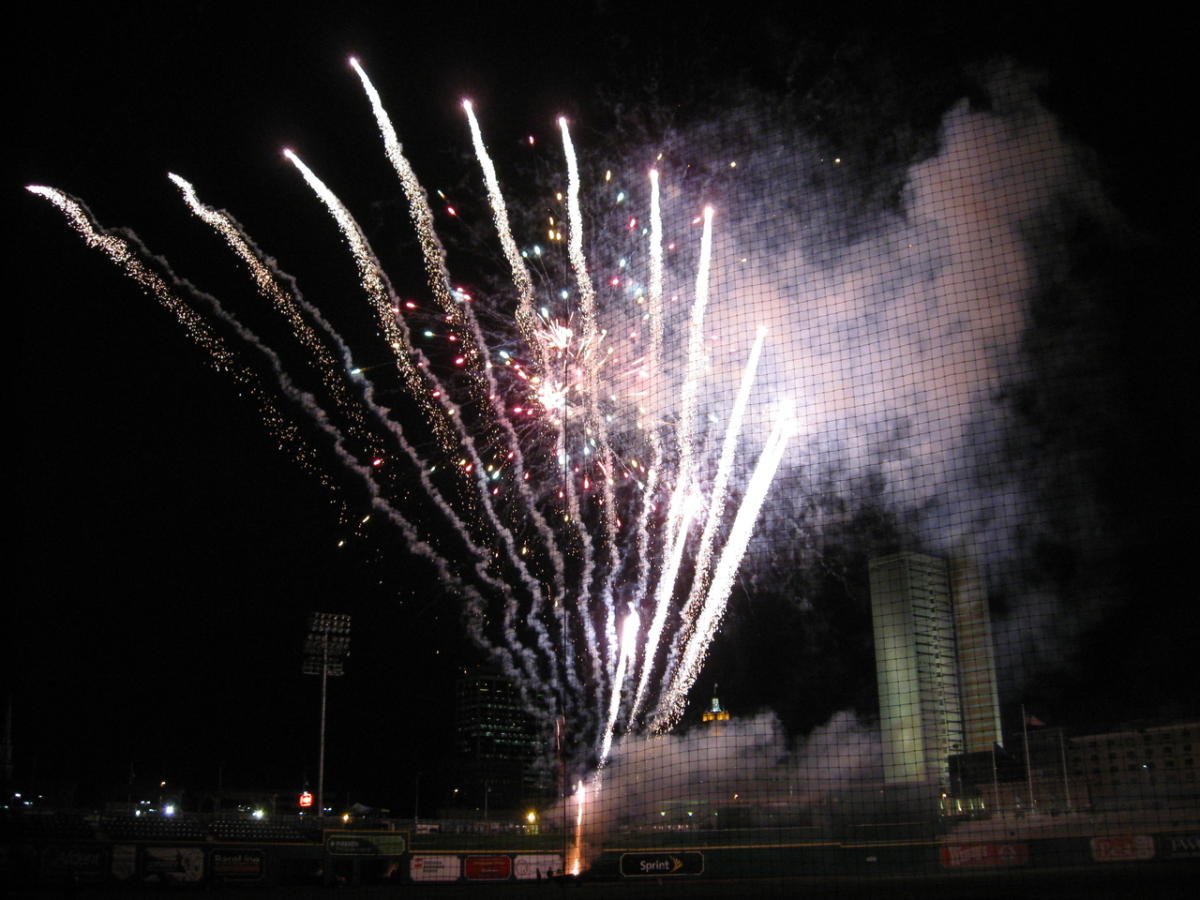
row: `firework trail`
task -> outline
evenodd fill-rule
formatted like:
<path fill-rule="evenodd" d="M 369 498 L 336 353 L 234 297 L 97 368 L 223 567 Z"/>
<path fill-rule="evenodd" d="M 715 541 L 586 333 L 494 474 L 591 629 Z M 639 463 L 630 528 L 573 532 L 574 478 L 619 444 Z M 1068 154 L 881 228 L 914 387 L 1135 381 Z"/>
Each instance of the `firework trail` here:
<path fill-rule="evenodd" d="M 736 450 L 766 336 L 766 328 L 760 326 L 742 377 L 738 393 L 731 411 L 719 461 L 708 499 L 708 512 L 695 556 L 693 581 L 685 604 L 681 612 L 681 625 L 675 636 L 662 680 L 669 685 L 673 678 L 680 648 L 688 643 L 694 632 L 696 617 L 705 601 L 706 589 L 710 587 L 710 568 L 718 530 L 723 520 Z"/>
<path fill-rule="evenodd" d="M 655 598 L 655 613 L 648 633 L 647 644 L 656 649 L 662 636 L 683 557 L 684 546 L 699 498 L 696 493 L 695 476 L 697 402 L 704 363 L 704 342 L 703 325 L 708 296 L 708 281 L 711 258 L 713 209 L 707 206 L 704 211 L 700 255 L 694 299 L 688 331 L 688 347 L 685 378 L 682 385 L 677 439 L 678 457 L 674 486 L 667 510 L 666 540 L 669 547 L 668 564 L 661 574 Z M 630 717 L 632 727 L 644 703 L 655 659 L 648 653 L 643 659 L 642 669 Z"/>
<path fill-rule="evenodd" d="M 602 473 L 598 480 L 602 492 L 600 514 L 603 546 L 608 557 L 607 576 L 598 594 L 605 618 L 605 634 L 609 651 L 609 669 L 613 667 L 616 638 L 612 586 L 618 565 L 613 509 L 615 502 L 612 486 L 613 460 L 605 421 L 599 406 L 600 395 L 599 366 L 603 360 L 603 355 L 589 355 L 582 377 L 582 386 L 586 400 L 585 435 L 595 435 L 592 444 L 598 458 L 597 466 Z M 595 292 L 583 250 L 582 214 L 579 201 L 580 183 L 578 164 L 566 118 L 559 118 L 568 173 L 568 252 L 572 270 L 578 286 L 579 304 L 583 322 L 582 344 L 589 348 L 597 347 L 602 337 L 596 322 Z M 597 686 L 601 686 L 603 670 L 590 615 L 583 616 Z M 584 571 L 581 585 L 585 594 L 591 589 L 593 547 L 586 541 Z"/>
<path fill-rule="evenodd" d="M 179 187 L 192 211 L 220 234 L 249 268 L 260 293 L 272 303 L 288 321 L 297 340 L 311 351 L 320 373 L 338 408 L 357 429 L 374 454 L 382 454 L 384 442 L 367 430 L 362 411 L 354 402 L 345 380 L 334 377 L 338 373 L 332 356 L 300 311 L 312 318 L 328 341 L 338 348 L 346 372 L 358 372 L 345 341 L 315 307 L 303 299 L 292 277 L 278 269 L 249 238 L 229 213 L 211 208 L 200 201 L 192 185 L 178 175 L 170 174 L 169 178 Z M 467 526 L 434 483 L 427 466 L 400 426 L 375 401 L 370 381 L 358 380 L 362 391 L 361 404 L 370 414 L 372 421 L 399 446 L 411 463 L 426 496 L 434 503 L 457 534 L 474 560 L 474 570 L 481 583 L 505 596 L 507 609 L 516 603 L 509 586 L 488 573 L 490 553 L 474 541 Z M 280 284 L 280 280 L 290 285 L 286 291 Z"/>
<path fill-rule="evenodd" d="M 661 201 L 658 170 L 651 170 L 649 174 L 651 190 L 649 263 L 648 317 L 650 325 L 650 340 L 643 370 L 644 377 L 652 377 L 661 370 L 663 333 L 663 280 L 664 270 Z M 649 573 L 650 544 L 649 519 L 652 508 L 652 502 L 643 502 L 638 516 L 636 529 L 637 551 L 637 571 L 635 579 L 635 596 L 642 597 L 646 595 Z M 640 423 L 647 433 L 650 446 L 650 461 L 643 490 L 644 497 L 656 498 L 663 455 L 662 440 L 657 422 L 651 422 L 648 427 Z"/>
<path fill-rule="evenodd" d="M 637 640 L 640 624 L 639 616 L 634 608 L 630 610 L 622 626 L 620 649 L 611 693 L 608 717 L 603 733 L 597 768 L 602 768 L 608 760 L 615 728 L 620 708 L 622 687 L 624 683 L 626 671 L 630 664 L 636 662 Z"/>
<path fill-rule="evenodd" d="M 451 325 L 461 317 L 470 330 L 486 384 L 487 395 L 497 421 L 504 430 L 516 484 L 528 513 L 545 545 L 553 567 L 553 577 L 558 597 L 565 593 L 563 578 L 564 563 L 553 534 L 537 506 L 526 479 L 522 447 L 504 409 L 483 335 L 471 306 L 456 302 L 445 262 L 445 252 L 437 235 L 427 196 L 403 152 L 394 128 L 377 91 L 357 59 L 351 58 L 350 64 L 357 74 L 370 102 L 388 157 L 400 181 L 410 208 L 410 215 L 420 243 L 428 284 Z M 520 300 L 517 319 L 528 341 L 534 319 L 532 282 L 513 239 L 494 166 L 484 148 L 483 139 L 468 100 L 462 104 L 469 120 L 477 155 L 484 171 L 497 228 Z M 540 365 L 545 368 L 544 355 Z"/>
<path fill-rule="evenodd" d="M 536 596 L 541 588 L 522 561 L 513 533 L 497 514 L 485 464 L 479 454 L 474 437 L 465 427 L 461 407 L 454 403 L 427 356 L 413 344 L 411 333 L 403 317 L 397 314 L 401 304 L 387 276 L 357 222 L 333 192 L 289 149 L 284 154 L 298 169 L 305 180 L 329 210 L 349 244 L 360 273 L 361 284 L 376 309 L 385 337 L 392 348 L 401 373 L 419 396 L 432 398 L 443 418 L 435 420 L 440 429 L 451 428 L 470 463 L 463 468 L 474 475 L 481 507 L 495 532 L 502 542 L 508 557 L 525 587 Z M 511 651 L 521 659 L 527 678 L 536 683 L 538 679 L 537 668 L 532 651 L 511 638 L 518 605 L 515 595 L 505 586 L 503 593 L 504 634 Z M 464 360 L 460 357 L 454 362 L 460 366 Z M 414 366 L 409 356 L 417 358 Z"/>
<path fill-rule="evenodd" d="M 725 545 L 722 550 L 700 613 L 685 644 L 681 660 L 667 688 L 661 696 L 652 723 L 652 730 L 663 731 L 673 727 L 682 713 L 687 693 L 694 682 L 718 627 L 741 560 L 748 544 L 760 510 L 785 451 L 789 438 L 799 429 L 789 405 L 778 412 L 777 422 L 763 449 L 746 489 L 745 496 L 738 510 Z"/>
<path fill-rule="evenodd" d="M 423 343 L 409 317 L 430 315 L 401 300 L 356 219 L 330 188 L 289 149 L 284 153 L 331 215 L 353 256 L 361 287 L 404 390 L 404 408 L 385 408 L 338 330 L 228 213 L 206 206 L 186 180 L 170 175 L 192 213 L 220 235 L 249 272 L 256 289 L 287 325 L 284 340 L 305 350 L 300 364 L 286 369 L 281 355 L 217 300 L 180 278 L 134 236 L 100 229 L 82 204 L 51 187 L 28 187 L 60 209 L 77 231 L 176 316 L 188 336 L 256 398 L 266 424 L 307 468 L 333 467 L 364 496 L 366 506 L 396 528 L 405 550 L 429 562 L 445 594 L 460 599 L 469 637 L 513 679 L 531 713 L 551 731 L 566 719 L 578 736 L 573 764 L 605 763 L 617 731 L 637 728 L 643 709 L 655 731 L 675 723 L 722 618 L 735 576 L 795 423 L 781 413 L 735 506 L 734 470 L 765 335 L 755 335 L 715 460 L 709 458 L 713 437 L 700 417 L 700 399 L 707 370 L 704 326 L 712 258 L 713 210 L 705 208 L 682 378 L 677 392 L 664 380 L 664 244 L 659 172 L 650 172 L 645 355 L 619 374 L 585 248 L 582 176 L 566 120 L 559 120 L 567 175 L 567 259 L 574 290 L 533 278 L 514 234 L 498 176 L 471 104 L 463 105 L 516 302 L 511 330 L 524 349 L 496 355 L 464 291 L 454 289 L 427 196 L 406 157 L 380 97 L 357 60 L 350 60 L 374 113 L 387 157 L 403 187 L 446 353 Z M 634 422 L 615 440 L 618 381 L 633 374 L 641 398 L 653 386 L 662 394 L 647 405 L 637 402 Z M 574 309 L 561 319 L 538 297 L 541 292 L 575 299 Z M 655 408 L 672 391 L 679 398 L 673 417 Z M 580 817 L 587 793 L 581 780 L 576 791 Z M 617 634 L 617 600 L 629 610 Z M 657 671 L 666 690 L 651 689 Z"/>

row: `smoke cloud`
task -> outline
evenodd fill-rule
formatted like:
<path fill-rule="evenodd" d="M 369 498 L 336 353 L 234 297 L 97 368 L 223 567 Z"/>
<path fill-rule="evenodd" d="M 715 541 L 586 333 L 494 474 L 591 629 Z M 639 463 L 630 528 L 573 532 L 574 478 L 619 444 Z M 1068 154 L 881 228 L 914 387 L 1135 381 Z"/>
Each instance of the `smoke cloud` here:
<path fill-rule="evenodd" d="M 780 554 L 802 566 L 815 560 L 788 542 L 799 528 L 819 533 L 837 517 L 851 517 L 869 503 L 894 513 L 906 548 L 972 559 L 987 571 L 993 596 L 1004 593 L 1009 622 L 997 627 L 1000 665 L 1020 665 L 1023 647 L 1058 643 L 1048 626 L 1063 613 L 1062 599 L 1030 583 L 1030 534 L 1048 521 L 1043 490 L 1046 462 L 1014 399 L 1021 391 L 1057 389 L 1037 383 L 1039 362 L 1030 352 L 1034 309 L 1054 279 L 1044 261 L 1070 257 L 1075 239 L 1066 223 L 1085 217 L 1110 227 L 1117 218 L 1088 169 L 1088 159 L 1037 97 L 1037 79 L 1013 66 L 999 65 L 986 76 L 983 102 L 959 101 L 946 110 L 937 127 L 932 154 L 873 172 L 858 163 L 853 145 L 836 151 L 753 100 L 731 115 L 680 131 L 664 142 L 664 220 L 675 226 L 667 294 L 675 298 L 667 375 L 647 402 L 667 419 L 684 364 L 684 322 L 698 236 L 698 194 L 717 205 L 708 337 L 707 411 L 713 434 L 721 432 L 756 325 L 769 328 L 742 456 L 748 467 L 785 397 L 796 404 L 802 432 L 791 444 L 780 481 L 768 500 L 751 555 L 760 562 Z M 837 496 L 839 513 L 810 502 L 817 495 Z M 1001 680 L 1011 688 L 1021 675 L 1007 670 Z M 635 294 L 638 280 L 628 279 L 624 291 Z"/>
<path fill-rule="evenodd" d="M 805 824 L 819 818 L 834 796 L 860 783 L 878 782 L 883 772 L 878 731 L 860 722 L 852 713 L 843 710 L 803 739 L 790 739 L 777 716 L 772 712 L 698 726 L 681 734 L 628 735 L 615 745 L 609 765 L 583 782 L 585 795 L 582 833 L 588 843 L 598 842 L 623 829 L 659 828 L 666 830 L 761 826 L 769 824 Z M 546 820 L 576 822 L 578 794 L 545 815 Z"/>

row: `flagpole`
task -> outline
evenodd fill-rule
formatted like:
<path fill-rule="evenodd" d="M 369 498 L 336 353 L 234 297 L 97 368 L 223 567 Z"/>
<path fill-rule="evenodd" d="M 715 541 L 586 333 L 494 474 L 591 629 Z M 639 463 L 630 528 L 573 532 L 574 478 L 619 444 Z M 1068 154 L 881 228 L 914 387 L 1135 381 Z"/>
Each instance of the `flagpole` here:
<path fill-rule="evenodd" d="M 1032 777 L 1028 736 L 1028 720 L 1023 702 L 1021 705 L 1021 712 L 1024 746 L 1026 767 L 1027 771 L 1027 782 L 1029 795 L 1030 811 L 1032 812 L 1036 807 Z"/>
<path fill-rule="evenodd" d="M 1065 798 L 1068 812 L 1072 811 L 1072 805 L 1068 779 L 1067 766 L 1063 729 L 1060 728 L 1059 732 L 1060 752 L 1063 776 Z"/>

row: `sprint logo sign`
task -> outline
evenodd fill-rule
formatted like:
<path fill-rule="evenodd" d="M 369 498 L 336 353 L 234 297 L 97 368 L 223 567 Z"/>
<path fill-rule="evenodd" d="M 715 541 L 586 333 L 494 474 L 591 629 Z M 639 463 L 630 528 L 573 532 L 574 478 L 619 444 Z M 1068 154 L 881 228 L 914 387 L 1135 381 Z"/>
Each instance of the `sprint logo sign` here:
<path fill-rule="evenodd" d="M 621 858 L 620 865 L 621 874 L 626 877 L 654 877 L 702 874 L 704 867 L 703 854 L 695 851 L 684 851 L 680 852 L 642 852 L 624 853 Z"/>

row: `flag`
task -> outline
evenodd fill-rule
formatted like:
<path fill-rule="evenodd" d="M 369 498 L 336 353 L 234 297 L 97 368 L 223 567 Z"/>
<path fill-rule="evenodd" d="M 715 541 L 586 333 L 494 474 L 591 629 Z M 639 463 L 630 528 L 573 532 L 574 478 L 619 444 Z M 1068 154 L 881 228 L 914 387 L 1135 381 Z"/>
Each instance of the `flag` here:
<path fill-rule="evenodd" d="M 1045 722 L 1032 715 L 1028 715 L 1025 720 L 1025 724 L 1030 727 L 1047 727 Z"/>

